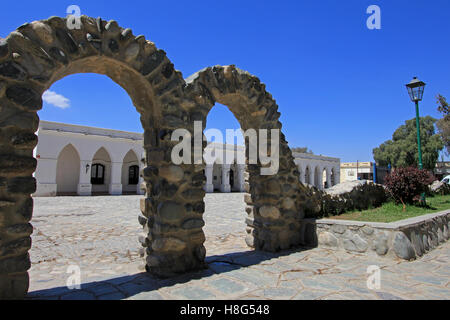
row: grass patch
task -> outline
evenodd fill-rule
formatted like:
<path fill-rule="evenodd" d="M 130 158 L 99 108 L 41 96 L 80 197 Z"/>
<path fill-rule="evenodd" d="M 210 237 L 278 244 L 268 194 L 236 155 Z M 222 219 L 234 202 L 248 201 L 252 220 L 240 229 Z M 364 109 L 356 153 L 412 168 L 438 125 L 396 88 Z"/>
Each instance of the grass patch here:
<path fill-rule="evenodd" d="M 423 207 L 414 205 L 407 205 L 405 213 L 402 210 L 402 205 L 397 205 L 393 202 L 388 202 L 377 208 L 360 211 L 353 211 L 340 215 L 327 217 L 332 219 L 362 221 L 373 222 L 392 222 L 423 215 L 432 213 L 436 213 L 450 208 L 450 195 L 437 195 L 433 197 L 427 197 L 426 201 L 427 203 L 427 207 Z"/>

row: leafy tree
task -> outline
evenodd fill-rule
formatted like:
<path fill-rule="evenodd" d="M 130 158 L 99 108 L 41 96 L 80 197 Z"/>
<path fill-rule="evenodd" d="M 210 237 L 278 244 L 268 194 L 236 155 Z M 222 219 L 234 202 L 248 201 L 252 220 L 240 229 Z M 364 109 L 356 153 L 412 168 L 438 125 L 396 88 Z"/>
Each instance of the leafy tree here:
<path fill-rule="evenodd" d="M 450 153 L 450 113 L 449 106 L 444 96 L 438 95 L 437 98 L 438 107 L 438 111 L 443 115 L 443 118 L 439 119 L 436 124 L 438 131 L 441 136 L 445 146 L 447 155 L 449 155 Z"/>
<path fill-rule="evenodd" d="M 292 152 L 305 153 L 313 154 L 312 150 L 310 150 L 306 147 L 294 147 L 296 148 L 292 148 Z"/>
<path fill-rule="evenodd" d="M 402 203 L 404 212 L 407 204 L 413 204 L 421 193 L 428 191 L 428 185 L 432 183 L 435 177 L 427 170 L 420 170 L 414 167 L 408 167 L 406 168 L 397 168 L 385 177 L 385 185 L 388 191 L 397 204 Z"/>
<path fill-rule="evenodd" d="M 416 118 L 408 120 L 394 132 L 392 140 L 389 140 L 383 143 L 378 147 L 373 149 L 374 158 L 378 165 L 385 166 L 389 164 L 394 168 L 399 167 L 418 166 L 418 155 Z M 423 167 L 430 170 L 434 169 L 439 156 L 439 152 L 443 149 L 444 145 L 440 135 L 435 133 L 435 126 L 436 120 L 430 116 L 420 118 L 421 141 L 422 149 L 422 155 Z"/>

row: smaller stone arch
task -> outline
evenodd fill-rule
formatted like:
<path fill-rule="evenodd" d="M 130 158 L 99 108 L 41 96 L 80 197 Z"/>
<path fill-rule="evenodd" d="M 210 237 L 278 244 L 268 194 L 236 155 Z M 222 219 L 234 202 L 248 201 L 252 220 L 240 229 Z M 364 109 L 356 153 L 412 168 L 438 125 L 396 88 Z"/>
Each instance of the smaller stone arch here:
<path fill-rule="evenodd" d="M 278 171 L 272 175 L 261 175 L 262 162 L 250 163 L 249 158 L 250 139 L 244 134 L 246 150 L 248 181 L 246 189 L 249 193 L 245 196 L 248 228 L 246 241 L 249 246 L 258 249 L 270 251 L 276 251 L 298 245 L 301 241 L 300 222 L 305 212 L 301 208 L 305 201 L 301 194 L 306 190 L 299 180 L 299 173 L 290 149 L 284 135 L 281 131 L 282 126 L 279 120 L 278 106 L 270 94 L 266 90 L 265 85 L 256 77 L 232 65 L 208 67 L 187 78 L 185 92 L 198 105 L 191 114 L 191 119 L 202 121 L 204 130 L 207 116 L 212 107 L 217 103 L 224 105 L 233 113 L 243 130 L 252 130 L 267 129 L 271 135 L 273 130 L 279 132 L 279 162 Z"/>

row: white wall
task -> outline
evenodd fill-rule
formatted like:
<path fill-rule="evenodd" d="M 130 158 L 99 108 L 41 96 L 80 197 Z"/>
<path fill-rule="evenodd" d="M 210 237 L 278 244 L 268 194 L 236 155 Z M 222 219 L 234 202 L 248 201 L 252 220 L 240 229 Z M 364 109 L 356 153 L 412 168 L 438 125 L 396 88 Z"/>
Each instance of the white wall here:
<path fill-rule="evenodd" d="M 135 165 L 139 166 L 139 162 L 137 157 L 134 151 L 130 150 L 126 155 L 123 160 L 122 171 L 122 190 L 125 192 L 135 192 L 137 187 L 137 185 L 130 185 L 129 182 L 129 167 Z"/>
<path fill-rule="evenodd" d="M 43 121 L 41 121 L 38 132 L 39 142 L 35 150 L 38 163 L 35 175 L 37 182 L 37 190 L 34 196 L 55 196 L 57 192 L 73 192 L 75 183 L 77 185 L 78 194 L 85 195 L 98 192 L 114 194 L 138 191 L 142 178 L 137 186 L 128 184 L 128 167 L 137 164 L 142 169 L 141 157 L 144 153 L 143 144 L 143 134 L 136 133 Z M 235 185 L 230 189 L 243 191 L 244 173 L 243 167 L 236 164 L 237 159 L 244 159 L 245 147 L 212 143 L 207 146 L 205 153 L 214 155 L 211 159 L 214 163 L 213 176 L 212 183 L 215 189 L 221 189 L 222 184 L 222 163 L 233 163 Z M 321 189 L 323 188 L 323 178 L 322 173 L 324 169 L 330 174 L 333 169 L 335 173 L 335 184 L 340 182 L 340 159 L 308 154 L 293 153 L 294 158 L 300 172 L 300 181 L 305 183 L 305 172 L 307 165 L 311 173 L 310 183 Z M 90 185 L 91 168 L 96 162 L 105 165 L 105 185 Z M 58 157 L 63 149 L 70 144 L 73 148 L 70 155 L 63 154 L 58 168 Z M 229 155 L 225 160 L 223 154 Z M 318 170 L 318 174 L 314 173 Z"/>
<path fill-rule="evenodd" d="M 34 196 L 55 196 L 57 191 L 57 180 L 56 176 L 57 168 L 58 156 L 67 145 L 71 144 L 79 155 L 79 168 L 72 170 L 77 170 L 79 174 L 79 181 L 78 192 L 80 189 L 80 185 L 86 190 L 97 192 L 109 192 L 108 185 L 111 180 L 111 164 L 112 162 L 121 164 L 127 153 L 131 150 L 137 155 L 141 155 L 144 151 L 142 134 L 74 125 L 50 122 L 46 121 L 41 121 L 37 134 L 39 139 L 35 152 L 38 163 L 35 175 L 37 182 L 37 190 Z M 107 165 L 105 184 L 104 186 L 93 186 L 91 190 L 90 181 L 92 162 L 98 161 Z M 102 152 L 94 158 L 95 154 L 102 148 L 107 152 Z M 90 166 L 86 173 L 86 165 Z M 121 172 L 119 172 L 119 185 L 120 181 Z"/>
<path fill-rule="evenodd" d="M 57 172 L 56 174 L 57 194 L 76 194 L 78 186 L 80 173 L 80 158 L 76 150 L 73 145 L 69 144 L 62 150 L 57 160 Z"/>
<path fill-rule="evenodd" d="M 104 179 L 104 184 L 102 185 L 92 185 L 92 192 L 95 193 L 108 193 L 109 189 L 109 185 L 111 182 L 111 158 L 107 150 L 103 147 L 101 147 L 95 154 L 93 157 L 92 162 L 91 168 L 96 164 L 100 164 L 105 166 Z"/>
<path fill-rule="evenodd" d="M 213 180 L 214 190 L 219 190 L 222 183 L 222 174 L 221 165 L 216 163 L 213 167 Z"/>
<path fill-rule="evenodd" d="M 324 189 L 324 182 L 327 181 L 326 176 L 323 171 L 328 172 L 328 176 L 332 176 L 331 175 L 332 170 L 335 174 L 335 178 L 330 180 L 330 181 L 334 180 L 334 185 L 339 183 L 340 178 L 340 159 L 338 158 L 329 157 L 318 155 L 302 153 L 293 152 L 294 161 L 297 166 L 300 173 L 300 177 L 299 178 L 302 183 L 307 183 L 316 187 L 320 189 Z M 307 172 L 309 167 L 309 176 Z"/>

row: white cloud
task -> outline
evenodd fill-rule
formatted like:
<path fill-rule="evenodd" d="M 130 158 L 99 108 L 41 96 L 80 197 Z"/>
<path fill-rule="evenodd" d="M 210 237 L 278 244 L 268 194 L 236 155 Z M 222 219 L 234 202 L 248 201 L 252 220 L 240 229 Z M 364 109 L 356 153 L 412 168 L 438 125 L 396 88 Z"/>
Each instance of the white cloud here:
<path fill-rule="evenodd" d="M 45 102 L 59 108 L 64 109 L 70 107 L 70 100 L 67 98 L 53 91 L 48 90 L 43 93 L 42 97 Z"/>

